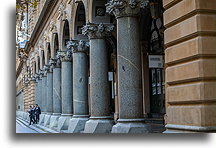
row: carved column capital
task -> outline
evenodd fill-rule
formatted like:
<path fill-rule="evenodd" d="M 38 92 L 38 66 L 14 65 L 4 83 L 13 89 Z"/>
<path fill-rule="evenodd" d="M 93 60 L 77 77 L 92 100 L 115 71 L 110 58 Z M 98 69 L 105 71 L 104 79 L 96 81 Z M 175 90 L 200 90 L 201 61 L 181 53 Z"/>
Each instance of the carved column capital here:
<path fill-rule="evenodd" d="M 77 40 L 69 40 L 67 46 L 68 44 L 68 49 L 71 49 L 73 53 L 81 52 L 85 53 L 88 52 L 89 47 L 90 45 L 89 46 L 89 41 Z"/>
<path fill-rule="evenodd" d="M 49 62 L 51 65 L 52 63 L 53 68 L 60 68 L 61 66 L 61 62 L 60 57 L 58 58 L 59 57 L 55 58 L 51 58 Z M 57 54 L 57 56 L 58 56 L 58 55 Z"/>
<path fill-rule="evenodd" d="M 134 17 L 138 15 L 140 11 L 140 6 L 144 4 L 143 3 L 147 0 L 110 0 L 106 5 L 106 12 L 110 14 L 114 14 L 116 17 L 117 18 L 129 16 L 130 17 Z"/>
<path fill-rule="evenodd" d="M 60 51 L 57 53 L 57 57 L 61 59 L 62 62 L 67 62 L 72 61 L 72 50 L 68 50 L 66 51 Z"/>
<path fill-rule="evenodd" d="M 42 73 L 42 76 L 45 77 L 47 76 L 48 69 L 49 69 L 48 65 L 44 65 Z"/>
<path fill-rule="evenodd" d="M 104 23 L 97 24 L 89 23 L 82 28 L 82 33 L 83 35 L 87 35 L 89 38 L 90 39 L 105 38 L 106 36 L 110 36 L 112 31 L 113 31 L 114 27 L 114 25 L 112 24 L 102 24 Z"/>

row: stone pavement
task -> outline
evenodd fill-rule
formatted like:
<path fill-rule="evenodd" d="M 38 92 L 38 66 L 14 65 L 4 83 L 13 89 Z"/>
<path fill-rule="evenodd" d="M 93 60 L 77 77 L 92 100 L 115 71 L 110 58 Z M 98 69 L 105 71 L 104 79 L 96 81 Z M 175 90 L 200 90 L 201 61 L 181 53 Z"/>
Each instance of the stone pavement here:
<path fill-rule="evenodd" d="M 59 133 L 43 126 L 37 124 L 29 125 L 29 122 L 22 119 L 18 117 L 16 117 L 16 133 Z"/>

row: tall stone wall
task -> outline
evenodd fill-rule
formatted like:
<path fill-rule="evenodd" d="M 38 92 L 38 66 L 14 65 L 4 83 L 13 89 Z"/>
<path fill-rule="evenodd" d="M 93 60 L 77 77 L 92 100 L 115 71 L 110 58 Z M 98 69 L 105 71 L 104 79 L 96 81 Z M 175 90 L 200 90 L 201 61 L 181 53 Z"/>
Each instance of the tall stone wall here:
<path fill-rule="evenodd" d="M 179 130 L 202 131 L 210 131 L 215 130 L 216 119 L 216 114 L 215 110 L 216 106 L 216 92 L 215 94 L 216 87 L 215 83 L 216 77 L 216 73 L 215 69 L 216 65 L 215 58 L 216 53 L 215 46 L 215 28 L 216 24 L 215 9 L 215 0 L 210 0 L 206 1 L 202 0 L 164 0 L 163 2 L 165 10 L 164 17 L 164 22 L 166 29 L 165 34 L 165 47 L 166 81 L 166 97 L 167 127 L 168 131 Z"/>

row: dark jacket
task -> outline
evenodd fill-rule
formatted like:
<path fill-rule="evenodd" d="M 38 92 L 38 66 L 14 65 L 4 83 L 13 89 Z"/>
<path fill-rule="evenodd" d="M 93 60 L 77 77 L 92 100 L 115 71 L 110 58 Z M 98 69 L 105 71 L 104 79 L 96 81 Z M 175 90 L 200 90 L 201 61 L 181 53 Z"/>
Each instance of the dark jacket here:
<path fill-rule="evenodd" d="M 41 111 L 40 107 L 35 107 L 34 109 L 34 113 L 37 114 L 41 114 Z"/>
<path fill-rule="evenodd" d="M 34 115 L 34 109 L 32 107 L 30 110 L 29 108 L 28 114 L 29 112 L 29 117 L 33 117 Z"/>

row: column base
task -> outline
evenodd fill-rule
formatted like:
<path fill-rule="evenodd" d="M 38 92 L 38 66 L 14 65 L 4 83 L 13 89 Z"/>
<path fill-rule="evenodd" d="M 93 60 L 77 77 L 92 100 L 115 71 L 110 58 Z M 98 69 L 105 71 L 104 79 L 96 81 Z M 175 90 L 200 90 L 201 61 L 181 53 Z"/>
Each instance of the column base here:
<path fill-rule="evenodd" d="M 77 117 L 76 115 L 71 118 L 73 119 L 70 119 L 69 123 L 68 132 L 71 133 L 79 133 L 84 130 L 86 122 L 89 120 L 88 115 L 78 116 Z"/>
<path fill-rule="evenodd" d="M 50 119 L 50 123 L 49 128 L 55 130 L 56 130 L 58 125 L 58 121 L 61 115 L 59 112 L 59 114 L 55 113 L 54 112 Z"/>
<path fill-rule="evenodd" d="M 144 123 L 144 119 L 119 119 L 117 124 L 112 127 L 112 129 L 111 133 L 150 133 L 152 128 L 151 127 L 150 125 Z"/>
<path fill-rule="evenodd" d="M 42 125 L 44 124 L 45 115 L 47 115 L 45 113 L 41 113 L 40 116 L 39 124 Z"/>
<path fill-rule="evenodd" d="M 216 127 L 214 126 L 209 126 L 205 127 L 199 126 L 194 126 L 182 125 L 168 124 L 164 127 L 166 127 L 166 131 L 162 132 L 165 133 L 201 133 L 206 132 L 206 133 L 210 132 L 212 133 L 216 133 Z"/>
<path fill-rule="evenodd" d="M 110 133 L 113 125 L 114 123 L 114 121 L 110 118 L 112 117 L 90 117 L 90 120 L 86 122 L 85 127 L 83 133 Z"/>
<path fill-rule="evenodd" d="M 72 114 L 63 114 L 59 117 L 57 129 L 58 132 L 62 132 L 62 130 L 68 130 L 69 122 L 72 117 Z"/>
<path fill-rule="evenodd" d="M 50 123 L 51 113 L 47 113 L 44 118 L 44 126 L 49 127 Z"/>

